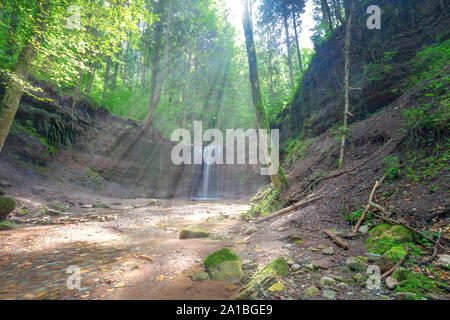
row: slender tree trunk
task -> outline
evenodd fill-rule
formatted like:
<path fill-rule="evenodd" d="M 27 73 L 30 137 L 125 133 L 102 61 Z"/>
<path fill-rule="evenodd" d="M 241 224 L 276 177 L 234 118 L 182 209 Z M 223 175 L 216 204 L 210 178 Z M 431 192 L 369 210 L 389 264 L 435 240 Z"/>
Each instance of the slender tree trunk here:
<path fill-rule="evenodd" d="M 107 97 L 107 93 L 110 77 L 110 71 L 111 67 L 112 59 L 110 56 L 107 56 L 106 65 L 106 67 L 104 79 L 103 95 L 102 97 L 103 101 L 105 101 Z"/>
<path fill-rule="evenodd" d="M 292 89 L 294 86 L 294 78 L 293 65 L 291 52 L 290 39 L 289 28 L 288 19 L 288 15 L 287 11 L 285 11 L 283 19 L 284 19 L 285 35 L 285 39 L 287 50 L 287 55 L 290 79 L 290 84 Z"/>
<path fill-rule="evenodd" d="M 15 54 L 16 50 L 15 36 L 18 25 L 18 19 L 17 14 L 13 12 L 11 15 L 9 27 L 8 33 L 9 32 L 8 40 L 6 50 L 5 49 L 6 56 L 11 57 Z"/>
<path fill-rule="evenodd" d="M 0 153 L 2 150 L 6 139 L 18 109 L 24 90 L 24 84 L 27 80 L 29 75 L 29 71 L 37 55 L 46 26 L 46 14 L 48 14 L 50 6 L 50 2 L 46 1 L 38 1 L 37 6 L 36 21 L 33 30 L 33 34 L 28 42 L 21 51 L 14 67 L 14 73 L 7 81 L 3 98 L 0 105 Z"/>
<path fill-rule="evenodd" d="M 334 1 L 336 16 L 337 22 L 338 20 L 341 24 L 345 24 L 345 22 L 342 16 L 341 7 L 341 0 L 334 0 Z"/>
<path fill-rule="evenodd" d="M 191 81 L 191 77 L 192 59 L 192 51 L 191 46 L 189 46 L 188 53 L 188 62 L 187 66 L 186 83 L 185 85 L 183 99 L 182 97 L 183 102 L 187 102 L 189 99 L 189 94 Z"/>
<path fill-rule="evenodd" d="M 168 13 L 167 23 L 165 32 L 164 46 L 163 67 L 158 79 L 153 80 L 153 74 L 152 77 L 152 84 L 151 99 L 149 108 L 147 116 L 143 126 L 143 130 L 145 131 L 149 129 L 152 123 L 155 114 L 159 104 L 162 92 L 163 86 L 167 72 L 168 68 L 169 44 L 169 40 L 172 17 L 172 9 L 173 1 L 169 0 L 169 4 Z M 158 65 L 159 63 L 159 57 L 158 59 Z"/>
<path fill-rule="evenodd" d="M 275 97 L 274 87 L 273 78 L 273 73 L 272 58 L 272 54 L 273 54 L 271 49 L 269 47 L 268 49 L 268 54 L 269 70 L 270 86 L 270 90 L 272 99 L 276 98 Z"/>
<path fill-rule="evenodd" d="M 75 89 L 73 101 L 72 106 L 72 115 L 76 114 L 75 113 L 75 108 L 77 103 L 80 99 L 81 95 L 83 74 L 83 70 L 80 66 L 79 69 L 77 85 Z"/>
<path fill-rule="evenodd" d="M 331 15 L 331 11 L 329 6 L 327 0 L 321 0 L 321 4 L 323 19 L 328 21 L 330 31 L 332 34 L 334 30 L 333 27 L 333 23 Z"/>
<path fill-rule="evenodd" d="M 243 0 L 244 7 L 243 22 L 244 30 L 246 41 L 248 59 L 250 79 L 251 84 L 253 101 L 256 115 L 256 122 L 259 129 L 266 129 L 269 134 L 270 129 L 262 96 L 260 88 L 259 78 L 257 64 L 257 60 L 252 28 L 250 22 L 248 8 L 248 0 Z M 280 165 L 278 172 L 270 176 L 270 177 L 275 189 L 281 192 L 285 191 L 288 186 L 288 182 L 283 170 Z M 268 164 L 269 162 L 270 146 L 263 146 L 265 152 L 264 152 Z M 267 151 L 264 147 L 268 147 Z"/>
<path fill-rule="evenodd" d="M 119 69 L 119 64 L 120 54 L 118 51 L 116 59 L 118 59 L 117 60 L 114 65 L 114 73 L 111 88 L 114 90 L 116 88 L 117 82 L 118 73 Z"/>
<path fill-rule="evenodd" d="M 127 76 L 128 59 L 129 49 L 129 40 L 127 40 L 127 44 L 125 52 L 124 63 L 123 75 L 122 92 L 124 92 L 125 86 L 126 88 Z M 130 40 L 131 38 L 131 33 L 130 31 L 129 38 Z"/>
<path fill-rule="evenodd" d="M 297 26 L 295 14 L 294 8 L 293 6 L 291 7 L 292 13 L 293 23 L 295 35 L 296 44 L 298 60 L 299 64 L 300 72 L 301 74 L 303 72 L 302 59 L 300 51 L 299 40 L 297 29 Z"/>
<path fill-rule="evenodd" d="M 345 102 L 344 115 L 343 131 L 341 139 L 340 155 L 339 158 L 338 167 L 342 166 L 344 159 L 344 155 L 347 135 L 348 125 L 348 118 L 350 105 L 349 98 L 349 84 L 350 62 L 351 36 L 351 31 L 353 15 L 354 3 L 352 0 L 349 10 L 349 14 L 347 18 L 346 25 L 345 43 L 344 50 L 345 63 L 344 72 L 344 98 Z"/>

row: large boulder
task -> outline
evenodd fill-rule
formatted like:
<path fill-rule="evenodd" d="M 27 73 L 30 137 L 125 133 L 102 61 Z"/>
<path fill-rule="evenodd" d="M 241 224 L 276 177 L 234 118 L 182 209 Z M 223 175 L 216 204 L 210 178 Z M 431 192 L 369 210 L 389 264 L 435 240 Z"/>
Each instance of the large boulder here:
<path fill-rule="evenodd" d="M 0 197 L 0 221 L 5 219 L 7 215 L 13 211 L 16 207 L 16 203 L 15 202 L 12 198 L 1 196 Z"/>
<path fill-rule="evenodd" d="M 244 276 L 242 269 L 242 265 L 240 257 L 235 253 L 231 250 L 227 248 L 224 248 L 220 250 L 212 253 L 204 260 L 204 264 L 209 275 L 212 280 L 217 280 L 228 281 L 234 283 L 239 283 Z"/>
<path fill-rule="evenodd" d="M 393 247 L 401 245 L 408 242 L 413 242 L 413 236 L 412 232 L 405 227 L 396 225 L 392 226 L 388 224 L 380 224 L 369 232 L 371 236 L 366 240 L 365 245 L 369 252 L 378 254 L 382 254 L 389 250 Z"/>

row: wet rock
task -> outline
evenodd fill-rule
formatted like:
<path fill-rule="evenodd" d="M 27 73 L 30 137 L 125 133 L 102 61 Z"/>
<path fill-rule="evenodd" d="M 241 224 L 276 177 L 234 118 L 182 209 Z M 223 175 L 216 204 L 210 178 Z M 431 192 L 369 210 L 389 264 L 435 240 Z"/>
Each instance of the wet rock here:
<path fill-rule="evenodd" d="M 54 210 L 58 212 L 66 212 L 70 211 L 70 206 L 67 206 L 61 203 L 57 202 L 53 202 L 47 206 L 49 207 L 49 208 Z"/>
<path fill-rule="evenodd" d="M 344 290 L 348 289 L 349 287 L 349 285 L 348 284 L 344 282 L 341 282 L 337 284 L 337 288 Z"/>
<path fill-rule="evenodd" d="M 345 263 L 348 268 L 353 271 L 364 271 L 367 269 L 367 265 L 360 260 L 360 259 L 353 257 L 349 257 L 351 258 L 346 259 Z"/>
<path fill-rule="evenodd" d="M 323 298 L 327 299 L 328 300 L 334 300 L 336 295 L 336 292 L 332 290 L 323 290 L 322 294 Z"/>
<path fill-rule="evenodd" d="M 209 236 L 210 234 L 209 232 L 200 228 L 192 228 L 190 229 L 184 229 L 180 232 L 179 239 L 186 239 L 201 238 L 205 238 Z"/>
<path fill-rule="evenodd" d="M 241 260 L 238 255 L 228 248 L 224 248 L 220 250 L 212 253 L 204 260 L 204 264 L 211 279 L 214 280 L 219 280 L 228 281 L 234 283 L 238 283 L 242 280 L 244 276 L 242 268 Z"/>
<path fill-rule="evenodd" d="M 7 215 L 13 211 L 16 207 L 16 203 L 14 200 L 14 199 L 8 197 L 0 196 L 0 221 L 5 219 Z"/>
<path fill-rule="evenodd" d="M 331 268 L 331 263 L 326 259 L 322 259 L 318 260 L 313 260 L 312 262 L 312 266 L 313 264 L 314 268 L 328 269 Z"/>
<path fill-rule="evenodd" d="M 322 277 L 319 282 L 321 283 L 319 284 L 323 287 L 335 286 L 336 285 L 336 281 L 332 278 L 328 277 Z"/>
<path fill-rule="evenodd" d="M 390 260 L 385 257 L 380 257 L 382 258 L 377 259 L 374 263 L 379 266 L 382 273 L 383 273 L 391 269 L 394 265 L 394 263 Z"/>
<path fill-rule="evenodd" d="M 307 298 L 312 299 L 319 295 L 320 292 L 319 289 L 313 286 L 308 288 L 304 291 L 304 296 Z"/>
<path fill-rule="evenodd" d="M 51 216 L 57 216 L 61 215 L 61 212 L 53 209 L 49 209 L 46 211 L 46 215 L 47 214 Z"/>

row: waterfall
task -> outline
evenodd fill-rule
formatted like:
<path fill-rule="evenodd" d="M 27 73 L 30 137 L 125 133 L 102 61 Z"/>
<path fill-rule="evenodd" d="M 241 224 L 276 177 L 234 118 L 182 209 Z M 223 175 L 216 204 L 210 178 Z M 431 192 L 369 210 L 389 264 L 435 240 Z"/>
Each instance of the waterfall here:
<path fill-rule="evenodd" d="M 193 200 L 217 200 L 221 198 L 219 195 L 220 177 L 220 167 L 216 164 L 214 160 L 222 158 L 222 146 L 218 145 L 210 145 L 203 148 L 203 165 L 197 165 L 195 169 L 195 175 L 193 185 Z"/>

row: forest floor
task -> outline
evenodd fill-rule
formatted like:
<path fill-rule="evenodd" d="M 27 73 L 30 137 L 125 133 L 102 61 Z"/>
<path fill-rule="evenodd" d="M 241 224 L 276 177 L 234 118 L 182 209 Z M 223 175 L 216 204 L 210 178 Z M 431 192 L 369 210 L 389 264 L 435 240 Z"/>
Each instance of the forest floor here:
<path fill-rule="evenodd" d="M 347 257 L 364 255 L 365 251 L 362 239 L 351 240 L 351 250 L 344 251 L 320 232 L 326 219 L 327 226 L 341 230 L 346 226 L 333 224 L 319 213 L 314 205 L 296 212 L 301 216 L 295 229 L 284 227 L 289 215 L 257 225 L 240 219 L 241 215 L 249 210 L 248 201 L 230 201 L 198 202 L 183 200 L 159 200 L 155 203 L 145 199 L 130 200 L 102 199 L 112 204 L 110 209 L 89 209 L 72 224 L 38 226 L 0 232 L 0 299 L 227 299 L 231 299 L 239 293 L 240 287 L 226 282 L 206 281 L 192 281 L 190 275 L 204 271 L 203 260 L 209 253 L 224 247 L 229 247 L 237 253 L 243 261 L 245 277 L 244 282 L 253 275 L 257 268 L 281 256 L 303 265 L 312 264 L 313 268 L 304 273 L 298 273 L 284 279 L 285 290 L 278 293 L 263 293 L 266 299 L 304 299 L 303 293 L 306 288 L 317 284 L 321 277 L 326 276 L 345 279 L 353 275 L 340 273 Z M 376 299 L 385 294 L 384 289 L 372 291 L 346 285 L 338 292 L 335 299 Z M 178 231 L 190 226 L 199 226 L 211 232 L 209 238 L 180 240 Z M 81 272 L 80 290 L 69 290 L 67 283 L 71 274 L 67 273 L 69 266 L 78 266 Z M 82 218 L 94 213 L 98 217 L 114 216 L 110 221 L 86 221 Z M 302 244 L 294 245 L 288 241 L 293 233 L 302 237 Z M 324 248 L 333 249 L 324 253 Z M 320 295 L 316 299 L 325 299 Z"/>

